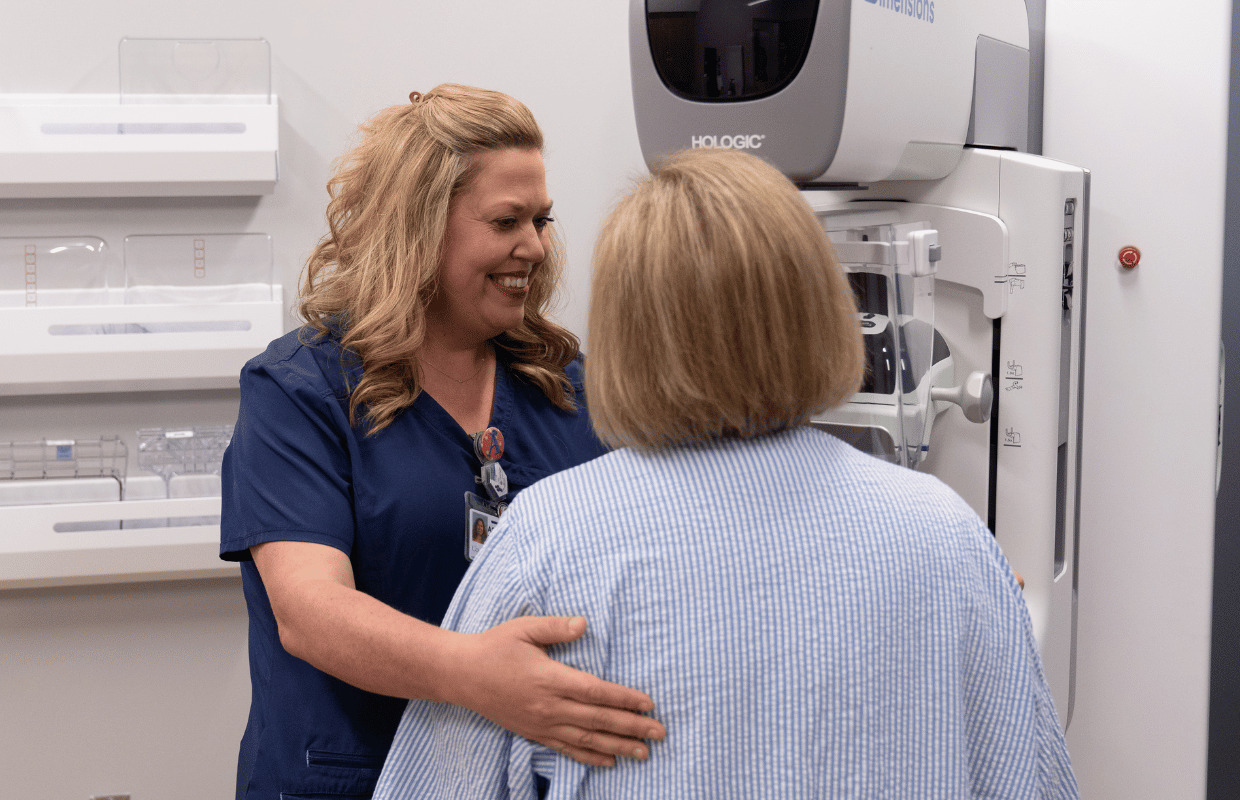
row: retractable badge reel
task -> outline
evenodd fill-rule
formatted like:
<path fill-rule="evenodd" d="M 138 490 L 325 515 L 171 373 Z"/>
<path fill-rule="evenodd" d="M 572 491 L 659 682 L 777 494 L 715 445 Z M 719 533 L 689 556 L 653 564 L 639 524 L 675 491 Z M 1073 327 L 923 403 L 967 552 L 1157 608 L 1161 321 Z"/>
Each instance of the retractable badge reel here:
<path fill-rule="evenodd" d="M 487 500 L 472 492 L 465 492 L 467 510 L 467 527 L 465 541 L 465 557 L 471 562 L 482 547 L 506 505 L 505 498 L 508 491 L 508 482 L 506 474 L 498 462 L 504 451 L 504 440 L 501 431 L 493 426 L 472 435 L 474 452 L 481 464 L 479 474 L 474 480 L 481 486 Z"/>

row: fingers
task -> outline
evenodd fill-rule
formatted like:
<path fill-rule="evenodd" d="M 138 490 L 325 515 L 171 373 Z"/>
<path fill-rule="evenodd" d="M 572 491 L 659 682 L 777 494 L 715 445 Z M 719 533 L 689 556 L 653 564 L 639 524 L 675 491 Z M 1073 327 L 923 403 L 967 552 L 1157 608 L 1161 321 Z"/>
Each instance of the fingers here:
<path fill-rule="evenodd" d="M 547 739 L 539 741 L 539 743 L 551 748 L 579 762 L 590 766 L 603 767 L 614 767 L 616 763 L 615 756 L 570 745 L 558 739 Z"/>
<path fill-rule="evenodd" d="M 471 641 L 481 644 L 480 653 L 464 662 L 475 666 L 491 658 L 503 663 L 503 668 L 483 670 L 478 681 L 490 687 L 489 691 L 472 693 L 464 704 L 506 728 L 590 766 L 613 766 L 617 757 L 644 759 L 650 757 L 650 747 L 644 740 L 662 740 L 667 734 L 662 724 L 643 713 L 654 710 L 654 701 L 643 692 L 603 680 L 548 658 L 543 650 L 546 646 L 575 640 L 585 633 L 586 621 L 580 617 L 521 617 L 502 623 Z"/>
<path fill-rule="evenodd" d="M 568 727 L 557 728 L 553 735 L 540 742 L 580 762 L 594 766 L 615 766 L 617 756 L 637 760 L 644 760 L 650 758 L 650 749 L 643 742 L 598 732 Z"/>
<path fill-rule="evenodd" d="M 525 638 L 532 643 L 543 646 L 574 641 L 585 633 L 587 625 L 583 617 L 520 617 L 503 624 L 520 628 Z"/>
<path fill-rule="evenodd" d="M 551 669 L 558 673 L 557 680 L 565 700 L 569 702 L 564 711 L 566 718 L 563 722 L 585 731 L 596 731 L 630 739 L 663 739 L 667 733 L 661 723 L 645 714 L 654 710 L 654 700 L 641 691 L 604 680 L 559 663 L 551 662 Z"/>
<path fill-rule="evenodd" d="M 531 711 L 527 719 L 530 723 L 540 726 L 550 734 L 554 732 L 557 738 L 587 749 L 626 755 L 645 739 L 662 740 L 666 735 L 666 730 L 660 722 L 642 713 L 599 703 L 600 694 L 578 688 L 583 681 L 600 684 L 605 688 L 621 689 L 627 692 L 631 691 L 561 665 L 557 665 L 571 680 L 572 685 L 560 683 L 562 694 L 536 712 Z M 638 691 L 637 695 L 653 707 L 653 701 Z M 598 739 L 583 738 L 592 736 Z"/>
<path fill-rule="evenodd" d="M 561 748 L 557 749 L 576 758 L 569 750 L 579 753 L 588 753 L 613 761 L 617 756 L 639 760 L 649 759 L 650 753 L 649 747 L 639 740 L 616 736 L 594 730 L 583 730 L 565 726 L 555 730 L 553 737 L 556 741 L 564 744 L 567 749 Z"/>
<path fill-rule="evenodd" d="M 609 735 L 623 737 L 630 740 L 645 739 L 662 740 L 666 735 L 666 731 L 661 723 L 651 717 L 617 708 L 597 705 L 587 705 L 580 708 L 588 718 L 579 726 L 586 730 L 599 732 L 600 735 Z M 604 749 L 614 752 L 621 752 L 610 748 L 599 748 L 594 749 Z"/>
<path fill-rule="evenodd" d="M 597 764 L 597 757 L 590 760 L 578 757 L 585 752 L 611 759 L 616 756 L 638 759 L 649 758 L 649 747 L 644 740 L 663 740 L 667 732 L 660 722 L 646 715 L 620 706 L 644 705 L 648 709 L 653 709 L 653 701 L 645 694 L 595 677 L 566 666 L 552 662 L 553 669 L 558 673 L 562 695 L 553 713 L 548 714 L 543 724 L 547 726 L 547 736 L 565 745 L 556 749 L 584 763 Z"/>
<path fill-rule="evenodd" d="M 593 675 L 556 662 L 553 668 L 560 673 L 557 677 L 566 698 L 576 701 L 588 707 L 619 709 L 627 717 L 635 716 L 626 712 L 650 713 L 654 708 L 654 701 L 643 692 L 618 684 L 603 680 Z"/>
<path fill-rule="evenodd" d="M 647 695 L 631 688 L 604 681 L 587 674 L 565 667 L 569 672 L 580 677 L 581 688 L 570 696 L 583 703 L 644 712 L 653 711 L 654 701 Z M 586 629 L 586 620 L 581 617 L 520 617 L 502 624 L 515 627 L 526 640 L 541 647 L 573 641 L 583 635 Z M 564 680 L 570 680 L 569 674 L 565 674 Z"/>
<path fill-rule="evenodd" d="M 614 718 L 608 714 L 596 714 L 588 707 L 577 706 L 559 716 L 563 721 L 584 718 L 590 721 L 581 724 L 571 721 L 543 726 L 538 733 L 526 732 L 526 736 L 586 764 L 606 766 L 614 765 L 616 757 L 644 760 L 650 757 L 650 747 L 642 738 L 661 739 L 666 735 L 662 725 L 646 717 L 614 710 L 604 710 L 619 716 Z M 637 732 L 630 734 L 616 733 L 617 727 Z M 632 717 L 626 721 L 620 717 Z"/>

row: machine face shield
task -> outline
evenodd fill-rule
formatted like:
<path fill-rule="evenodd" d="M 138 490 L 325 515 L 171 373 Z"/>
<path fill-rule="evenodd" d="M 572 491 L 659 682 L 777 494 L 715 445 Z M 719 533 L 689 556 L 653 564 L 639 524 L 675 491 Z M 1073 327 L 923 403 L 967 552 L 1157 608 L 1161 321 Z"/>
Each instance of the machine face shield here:
<path fill-rule="evenodd" d="M 856 296 L 868 368 L 861 389 L 848 404 L 818 416 L 813 424 L 880 458 L 909 467 L 917 467 L 928 450 L 930 430 L 936 411 L 930 393 L 934 386 L 951 379 L 951 358 L 934 328 L 933 265 L 928 256 L 932 246 L 937 253 L 937 234 L 922 223 L 876 224 L 842 227 L 829 218 L 823 220 Z"/>
<path fill-rule="evenodd" d="M 705 102 L 722 102 L 760 98 L 781 91 L 800 71 L 810 49 L 819 4 L 813 0 L 702 0 L 691 2 L 670 0 L 646 0 L 646 19 L 649 48 L 657 74 L 669 90 L 683 99 Z"/>

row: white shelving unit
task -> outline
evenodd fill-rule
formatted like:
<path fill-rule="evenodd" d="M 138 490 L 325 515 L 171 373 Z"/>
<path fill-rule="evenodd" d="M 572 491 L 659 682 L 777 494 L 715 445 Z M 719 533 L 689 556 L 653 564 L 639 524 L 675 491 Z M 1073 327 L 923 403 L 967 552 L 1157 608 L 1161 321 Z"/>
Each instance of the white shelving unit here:
<path fill-rule="evenodd" d="M 270 194 L 278 179 L 278 109 L 275 97 L 264 103 L 202 103 L 124 104 L 115 95 L 0 95 L 0 198 L 243 195 Z"/>
<path fill-rule="evenodd" d="M 7 344 L 0 356 L 0 396 L 118 391 L 228 388 L 236 385 L 241 366 L 283 332 L 283 301 L 281 287 L 273 286 L 270 300 L 228 303 L 113 305 L 15 308 L 0 309 L 0 330 Z"/>
<path fill-rule="evenodd" d="M 235 388 L 242 365 L 283 332 L 283 293 L 274 276 L 270 237 L 247 234 L 132 235 L 124 240 L 123 271 L 102 238 L 0 240 L 0 333 L 7 344 L 0 352 L 0 397 Z M 0 198 L 255 195 L 273 192 L 278 176 L 278 106 L 270 87 L 270 53 L 264 40 L 124 40 L 120 46 L 121 90 L 118 95 L 0 95 Z M 18 458 L 0 463 L 0 540 L 0 589 L 212 577 L 237 574 L 237 566 L 218 560 L 220 499 L 216 483 L 189 480 L 190 496 L 178 496 L 168 475 L 131 474 L 126 460 L 115 466 L 77 471 L 76 441 L 42 441 L 43 472 Z"/>
<path fill-rule="evenodd" d="M 162 525 L 128 528 L 124 525 L 150 525 L 151 521 L 211 518 L 219 515 L 219 497 L 197 497 L 0 507 L 0 590 L 5 589 L 228 576 L 238 574 L 237 566 L 219 560 L 219 524 Z M 107 526 L 91 530 L 65 530 L 65 528 Z"/>
<path fill-rule="evenodd" d="M 264 40 L 204 40 L 122 39 L 119 49 L 120 83 L 117 94 L 0 94 L 0 198 L 236 195 L 271 194 L 278 179 L 278 102 L 271 89 L 269 44 Z"/>

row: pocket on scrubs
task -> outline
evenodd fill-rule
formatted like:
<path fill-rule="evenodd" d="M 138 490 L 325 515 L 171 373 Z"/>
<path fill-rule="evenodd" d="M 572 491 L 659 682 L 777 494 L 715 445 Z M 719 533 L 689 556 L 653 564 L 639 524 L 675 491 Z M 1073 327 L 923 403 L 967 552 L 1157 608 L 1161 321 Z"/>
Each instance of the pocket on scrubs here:
<path fill-rule="evenodd" d="M 362 754 L 343 753 L 315 750 L 306 750 L 307 764 L 311 767 L 331 767 L 373 771 L 377 773 L 382 769 L 383 759 L 377 756 Z"/>
<path fill-rule="evenodd" d="M 297 791 L 280 793 L 281 800 L 369 800 L 377 784 L 384 758 L 370 754 L 342 753 L 318 750 L 306 750 L 306 762 L 314 776 L 301 784 Z"/>

